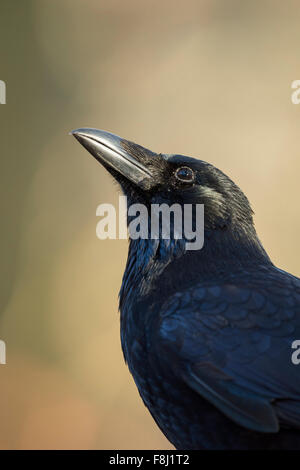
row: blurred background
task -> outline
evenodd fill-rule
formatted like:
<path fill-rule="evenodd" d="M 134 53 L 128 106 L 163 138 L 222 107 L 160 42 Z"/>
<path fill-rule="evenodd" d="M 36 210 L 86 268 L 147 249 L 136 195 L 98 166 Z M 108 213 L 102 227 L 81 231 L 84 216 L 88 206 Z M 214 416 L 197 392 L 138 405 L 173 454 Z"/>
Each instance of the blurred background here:
<path fill-rule="evenodd" d="M 0 105 L 1 133 L 1 292 L 0 338 L 7 344 L 7 365 L 0 365 L 0 449 L 171 449 L 144 406 L 123 360 L 119 338 L 118 292 L 127 254 L 127 241 L 101 241 L 96 238 L 96 206 L 103 202 L 118 203 L 118 190 L 101 166 L 67 133 L 72 129 L 85 126 L 103 128 L 158 152 L 192 155 L 211 162 L 230 176 L 248 196 L 256 213 L 256 226 L 261 239 L 274 262 L 282 268 L 300 276 L 299 237 L 300 106 L 291 103 L 291 82 L 300 78 L 299 46 L 300 36 L 300 4 L 296 1 L 186 0 L 182 2 L 170 0 L 1 0 L 0 35 L 1 64 L 0 77 L 7 85 L 7 105 Z"/>

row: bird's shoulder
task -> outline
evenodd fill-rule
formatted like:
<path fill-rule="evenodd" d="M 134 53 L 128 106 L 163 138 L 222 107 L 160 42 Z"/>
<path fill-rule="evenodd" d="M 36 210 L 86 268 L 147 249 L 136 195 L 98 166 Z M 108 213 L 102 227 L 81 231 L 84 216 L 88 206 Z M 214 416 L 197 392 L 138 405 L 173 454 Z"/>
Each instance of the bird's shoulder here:
<path fill-rule="evenodd" d="M 205 282 L 195 282 L 189 287 L 175 292 L 164 301 L 160 309 L 160 320 L 166 324 L 169 320 L 175 320 L 182 324 L 186 323 L 190 326 L 192 320 L 196 321 L 198 326 L 202 325 L 203 329 L 218 330 L 228 326 L 248 329 L 259 327 L 268 331 L 280 329 L 282 335 L 288 334 L 291 328 L 284 328 L 286 319 L 286 325 L 300 313 L 300 279 L 288 273 L 273 266 L 262 266 L 257 270 L 242 270 L 217 281 L 212 280 Z"/>
<path fill-rule="evenodd" d="M 252 430 L 274 432 L 278 431 L 278 420 L 287 425 L 300 426 L 300 400 L 299 396 L 300 374 L 291 361 L 292 350 L 290 345 L 294 339 L 300 339 L 300 279 L 272 266 L 259 268 L 254 271 L 243 271 L 218 282 L 196 283 L 189 288 L 178 292 L 168 298 L 161 307 L 157 327 L 153 334 L 153 350 L 157 351 L 162 362 L 167 365 L 172 364 L 174 374 L 236 422 Z"/>

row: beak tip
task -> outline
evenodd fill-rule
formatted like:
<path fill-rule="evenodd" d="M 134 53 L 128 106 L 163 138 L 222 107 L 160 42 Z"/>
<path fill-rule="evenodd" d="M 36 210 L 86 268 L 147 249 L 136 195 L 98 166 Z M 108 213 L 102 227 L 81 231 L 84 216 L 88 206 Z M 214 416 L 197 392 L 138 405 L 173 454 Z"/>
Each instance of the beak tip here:
<path fill-rule="evenodd" d="M 133 156 L 124 148 L 123 144 L 124 140 L 118 136 L 106 131 L 92 128 L 78 128 L 69 132 L 69 134 L 74 136 L 79 142 L 84 147 L 101 163 L 108 167 L 110 167 L 125 177 L 138 185 L 142 186 L 144 180 L 153 177 L 145 165 Z"/>
<path fill-rule="evenodd" d="M 68 134 L 68 135 L 72 135 L 72 136 L 76 137 L 81 133 L 79 132 L 83 130 L 81 129 L 73 129 L 75 130 L 71 130 Z"/>
<path fill-rule="evenodd" d="M 89 136 L 86 133 L 86 129 L 82 128 L 78 128 L 80 129 L 76 129 L 69 132 L 68 134 L 72 136 L 83 145 L 84 145 L 83 143 L 87 140 L 85 139 Z"/>

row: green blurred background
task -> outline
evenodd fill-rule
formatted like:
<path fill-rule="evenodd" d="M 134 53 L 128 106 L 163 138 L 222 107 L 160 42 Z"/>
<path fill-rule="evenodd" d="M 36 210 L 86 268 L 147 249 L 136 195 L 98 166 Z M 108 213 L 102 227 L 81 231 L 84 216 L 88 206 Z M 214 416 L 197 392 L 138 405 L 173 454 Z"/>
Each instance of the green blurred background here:
<path fill-rule="evenodd" d="M 101 241 L 96 238 L 96 206 L 102 202 L 118 203 L 118 192 L 111 179 L 97 163 L 68 133 L 71 129 L 88 126 L 105 129 L 157 151 L 197 156 L 218 166 L 238 183 L 248 196 L 256 213 L 256 225 L 261 238 L 273 261 L 279 266 L 299 276 L 300 264 L 298 246 L 300 224 L 299 209 L 299 135 L 300 107 L 291 103 L 291 82 L 299 78 L 300 5 L 298 1 L 187 0 L 183 2 L 170 0 L 0 0 L 0 41 L 1 57 L 0 78 L 7 84 L 7 105 L 0 105 L 1 133 L 1 293 L 0 338 L 7 343 L 7 365 L 0 365 L 0 449 L 75 448 L 120 449 L 171 448 L 144 407 L 123 360 L 119 339 L 119 321 L 117 297 L 127 253 L 127 241 Z"/>

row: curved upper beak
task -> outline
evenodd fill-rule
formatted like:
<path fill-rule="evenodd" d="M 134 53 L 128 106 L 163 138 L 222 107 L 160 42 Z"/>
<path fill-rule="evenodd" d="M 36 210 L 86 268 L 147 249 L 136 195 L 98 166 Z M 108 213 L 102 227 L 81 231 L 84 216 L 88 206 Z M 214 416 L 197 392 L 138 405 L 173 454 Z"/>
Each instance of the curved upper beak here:
<path fill-rule="evenodd" d="M 106 167 L 113 169 L 125 177 L 130 181 L 143 188 L 148 186 L 152 175 L 148 168 L 131 155 L 125 148 L 130 148 L 130 146 L 125 144 L 130 144 L 131 143 L 111 133 L 101 130 L 90 128 L 80 128 L 72 131 L 71 133 L 96 159 Z"/>

